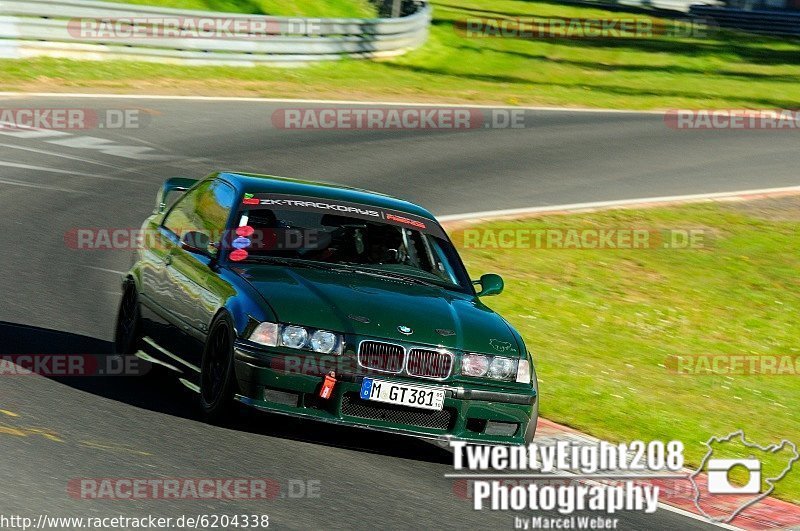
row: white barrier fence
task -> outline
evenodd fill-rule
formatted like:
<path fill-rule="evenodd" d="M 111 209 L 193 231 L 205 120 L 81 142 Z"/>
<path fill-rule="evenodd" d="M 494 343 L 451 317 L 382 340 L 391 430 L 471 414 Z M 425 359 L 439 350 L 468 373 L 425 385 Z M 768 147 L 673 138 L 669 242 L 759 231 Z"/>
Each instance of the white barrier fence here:
<path fill-rule="evenodd" d="M 102 60 L 108 58 L 191 64 L 249 66 L 274 63 L 287 64 L 339 59 L 345 57 L 366 58 L 398 55 L 423 44 L 427 39 L 432 10 L 426 2 L 412 2 L 413 14 L 399 18 L 357 19 L 323 19 L 262 16 L 174 9 L 82 0 L 0 0 L 0 58 L 21 58 L 48 56 Z"/>

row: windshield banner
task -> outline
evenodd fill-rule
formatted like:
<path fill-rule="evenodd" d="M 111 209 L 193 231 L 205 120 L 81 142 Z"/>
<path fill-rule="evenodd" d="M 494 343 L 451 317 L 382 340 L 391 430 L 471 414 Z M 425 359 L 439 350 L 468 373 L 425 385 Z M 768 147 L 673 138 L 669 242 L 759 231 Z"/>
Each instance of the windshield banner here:
<path fill-rule="evenodd" d="M 309 211 L 324 214 L 340 215 L 375 222 L 384 223 L 415 230 L 443 239 L 447 239 L 445 232 L 438 223 L 431 219 L 404 212 L 373 206 L 337 200 L 299 196 L 276 194 L 245 194 L 242 202 L 245 208 L 261 208 L 279 211 L 283 210 L 302 211 Z"/>

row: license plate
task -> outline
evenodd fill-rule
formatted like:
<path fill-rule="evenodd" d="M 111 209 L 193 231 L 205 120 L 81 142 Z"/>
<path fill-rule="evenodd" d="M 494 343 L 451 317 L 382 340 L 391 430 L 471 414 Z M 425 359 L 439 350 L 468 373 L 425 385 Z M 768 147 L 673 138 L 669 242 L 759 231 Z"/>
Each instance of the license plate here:
<path fill-rule="evenodd" d="M 405 384 L 369 378 L 364 378 L 359 396 L 363 399 L 430 410 L 442 410 L 445 396 L 445 390 Z"/>

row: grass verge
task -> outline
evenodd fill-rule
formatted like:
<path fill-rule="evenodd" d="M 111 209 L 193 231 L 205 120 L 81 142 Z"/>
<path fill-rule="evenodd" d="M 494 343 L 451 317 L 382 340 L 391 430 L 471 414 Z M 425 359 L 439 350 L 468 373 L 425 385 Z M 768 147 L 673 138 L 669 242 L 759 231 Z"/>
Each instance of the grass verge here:
<path fill-rule="evenodd" d="M 560 19 L 647 19 L 648 15 L 540 1 L 437 0 L 433 2 L 435 16 L 430 38 L 424 47 L 399 58 L 379 61 L 352 60 L 297 69 L 192 67 L 118 62 L 96 63 L 56 59 L 0 60 L 0 90 L 98 91 L 306 98 L 378 99 L 389 100 L 646 109 L 689 108 L 797 108 L 800 98 L 800 41 L 716 31 L 707 37 L 655 35 L 647 38 L 473 38 L 454 28 L 471 17 L 488 18 L 536 17 L 540 21 Z M 267 10 L 282 3 L 256 2 Z M 296 9 L 285 3 L 283 13 Z M 184 0 L 209 4 L 210 0 Z"/>
<path fill-rule="evenodd" d="M 712 435 L 723 436 L 741 427 L 749 439 L 763 445 L 787 439 L 800 445 L 800 373 L 777 375 L 682 374 L 675 371 L 674 356 L 703 355 L 787 355 L 800 362 L 800 356 L 800 197 L 742 203 L 723 203 L 636 210 L 619 210 L 476 225 L 476 229 L 651 229 L 702 229 L 706 237 L 702 249 L 597 249 L 593 250 L 460 248 L 471 273 L 500 272 L 506 280 L 506 294 L 485 301 L 520 330 L 535 358 L 540 379 L 542 416 L 613 441 L 681 439 L 686 445 L 687 464 L 696 466 L 707 450 L 702 444 Z M 796 467 L 777 487 L 774 496 L 800 503 L 800 467 Z M 786 464 L 777 458 L 763 462 L 765 471 Z M 461 241 L 458 230 L 453 240 Z"/>
<path fill-rule="evenodd" d="M 369 18 L 376 16 L 376 9 L 366 0 L 109 0 L 113 2 L 158 6 L 181 9 L 190 9 L 263 15 L 284 16 L 334 17 L 346 17 Z"/>

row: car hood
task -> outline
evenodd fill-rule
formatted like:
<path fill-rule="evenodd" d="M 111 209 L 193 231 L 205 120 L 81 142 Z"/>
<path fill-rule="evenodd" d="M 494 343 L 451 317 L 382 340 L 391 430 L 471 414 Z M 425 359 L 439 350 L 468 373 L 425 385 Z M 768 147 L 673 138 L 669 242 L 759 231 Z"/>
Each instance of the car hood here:
<path fill-rule="evenodd" d="M 269 264 L 238 265 L 236 271 L 262 295 L 280 322 L 363 336 L 493 354 L 502 354 L 513 357 L 519 356 L 520 346 L 506 321 L 484 305 L 474 296 L 416 283 L 341 270 L 326 270 L 310 268 L 293 268 Z M 400 332 L 400 326 L 409 327 L 413 332 L 407 335 Z"/>

